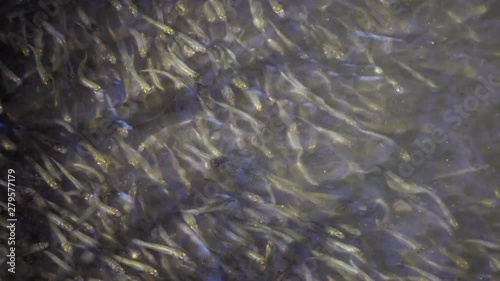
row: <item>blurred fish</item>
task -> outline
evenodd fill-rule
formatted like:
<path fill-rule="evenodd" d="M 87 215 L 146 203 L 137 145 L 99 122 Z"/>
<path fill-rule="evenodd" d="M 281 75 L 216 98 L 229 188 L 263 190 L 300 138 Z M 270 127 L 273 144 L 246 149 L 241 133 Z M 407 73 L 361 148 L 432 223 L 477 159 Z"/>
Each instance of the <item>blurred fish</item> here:
<path fill-rule="evenodd" d="M 78 74 L 79 80 L 82 84 L 84 86 L 90 89 L 96 93 L 96 95 L 98 98 L 102 96 L 101 86 L 100 86 L 94 82 L 86 78 L 83 74 L 83 68 L 87 59 L 87 55 L 85 55 L 85 57 L 78 67 Z"/>
<path fill-rule="evenodd" d="M 170 35 L 174 35 L 175 33 L 175 31 L 170 27 L 158 21 L 154 20 L 149 17 L 145 15 L 142 15 L 143 18 L 148 22 L 157 28 L 166 33 Z"/>
<path fill-rule="evenodd" d="M 261 32 L 265 32 L 265 26 L 266 22 L 264 18 L 264 14 L 262 5 L 259 1 L 255 0 L 248 0 L 248 3 L 250 8 L 250 12 L 252 17 L 252 21 L 255 27 Z"/>
<path fill-rule="evenodd" d="M 180 250 L 172 248 L 167 246 L 156 244 L 146 242 L 136 239 L 132 240 L 132 242 L 137 245 L 148 249 L 149 249 L 175 257 L 181 260 L 183 260 L 186 258 L 186 254 Z"/>
<path fill-rule="evenodd" d="M 133 268 L 136 270 L 147 273 L 147 274 L 157 278 L 159 277 L 157 270 L 152 267 L 148 265 L 143 264 L 139 262 L 125 258 L 122 257 L 117 255 L 113 255 L 113 260 L 114 258 L 117 262 L 129 267 Z"/>
<path fill-rule="evenodd" d="M 43 65 L 43 64 L 41 60 L 42 53 L 40 52 L 35 51 L 35 48 L 32 46 L 28 44 L 27 46 L 32 50 L 35 60 L 37 71 L 43 84 L 48 84 L 49 80 L 53 79 L 52 78 L 48 73 Z"/>
<path fill-rule="evenodd" d="M 45 21 L 43 21 L 42 24 L 43 28 L 52 36 L 55 41 L 56 42 L 63 47 L 66 47 L 66 40 L 64 36 L 59 32 L 51 25 Z"/>
<path fill-rule="evenodd" d="M 209 0 L 210 5 L 211 5 L 215 12 L 220 21 L 226 21 L 227 19 L 225 10 L 223 4 L 218 0 Z"/>
<path fill-rule="evenodd" d="M 137 46 L 140 57 L 145 58 L 148 50 L 146 39 L 143 34 L 140 33 L 136 30 L 132 28 L 131 28 L 129 32 L 133 36 Z"/>
<path fill-rule="evenodd" d="M 285 14 L 283 9 L 281 5 L 277 0 L 268 0 L 269 4 L 273 10 L 278 16 L 282 18 Z"/>
<path fill-rule="evenodd" d="M 48 256 L 54 263 L 58 265 L 59 268 L 63 269 L 66 273 L 72 272 L 72 267 L 54 254 L 48 251 L 44 251 L 44 254 Z"/>
<path fill-rule="evenodd" d="M 42 167 L 37 163 L 30 157 L 29 156 L 25 156 L 26 161 L 32 165 L 33 165 L 34 168 L 43 179 L 50 187 L 55 189 L 59 188 L 59 186 L 57 182 L 54 178 L 53 175 L 51 175 Z"/>
<path fill-rule="evenodd" d="M 5 76 L 13 82 L 17 84 L 18 86 L 21 82 L 21 79 L 4 65 L 2 61 L 0 61 L 0 69 L 2 72 L 4 76 Z"/>
<path fill-rule="evenodd" d="M 419 186 L 414 184 L 407 183 L 401 178 L 390 171 L 387 171 L 385 175 L 386 175 L 388 186 L 392 189 L 397 192 L 402 192 L 408 194 L 419 194 L 423 193 L 429 195 L 437 204 L 440 208 L 448 222 L 454 229 L 458 228 L 458 223 L 446 206 L 436 194 L 424 187 Z"/>

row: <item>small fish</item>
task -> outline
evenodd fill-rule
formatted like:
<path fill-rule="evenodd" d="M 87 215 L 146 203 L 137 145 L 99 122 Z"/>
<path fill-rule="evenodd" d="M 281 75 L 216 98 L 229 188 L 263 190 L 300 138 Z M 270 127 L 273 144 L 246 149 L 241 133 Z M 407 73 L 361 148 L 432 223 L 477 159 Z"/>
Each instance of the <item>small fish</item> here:
<path fill-rule="evenodd" d="M 174 82 L 174 86 L 176 89 L 187 88 L 187 85 L 178 78 L 171 74 L 165 71 L 160 70 L 156 69 L 145 69 L 140 71 L 141 72 L 147 72 L 151 73 L 160 74 L 167 77 L 173 81 Z"/>
<path fill-rule="evenodd" d="M 334 239 L 326 239 L 326 241 L 325 245 L 332 247 L 333 251 L 341 252 L 354 255 L 355 256 L 360 260 L 364 260 L 362 251 L 357 247 L 338 241 Z"/>
<path fill-rule="evenodd" d="M 400 241 L 408 246 L 413 250 L 418 253 L 422 252 L 423 251 L 427 248 L 420 243 L 409 238 L 405 235 L 395 230 L 390 227 L 388 227 L 384 229 L 384 230 L 391 235 L 396 238 Z"/>
<path fill-rule="evenodd" d="M 0 146 L 6 150 L 7 151 L 16 151 L 17 149 L 17 148 L 16 144 L 5 136 L 4 135 L 0 135 Z"/>
<path fill-rule="evenodd" d="M 202 8 L 208 22 L 213 23 L 216 21 L 217 17 L 215 13 L 212 8 L 211 6 L 210 8 L 210 4 L 208 1 L 203 4 Z"/>
<path fill-rule="evenodd" d="M 285 50 L 277 41 L 272 38 L 268 38 L 266 41 L 267 45 L 273 50 L 280 54 L 282 56 L 286 55 L 285 54 Z"/>
<path fill-rule="evenodd" d="M 66 225 L 61 225 L 57 223 L 60 223 L 62 219 L 56 216 L 56 218 L 53 222 L 64 230 L 67 231 L 71 231 L 74 229 L 73 226 L 78 220 L 78 217 L 74 214 L 67 210 L 60 207 L 52 202 L 48 201 L 47 200 L 47 204 L 53 209 L 58 212 L 61 216 L 70 221 L 71 221 L 72 226 L 68 224 Z M 95 228 L 89 224 L 88 223 L 84 223 L 80 226 L 82 226 L 84 230 L 88 233 L 95 233 Z"/>
<path fill-rule="evenodd" d="M 246 192 L 243 193 L 244 198 L 245 198 L 251 201 L 252 202 L 259 204 L 264 204 L 266 203 L 264 199 L 259 195 L 254 193 Z"/>
<path fill-rule="evenodd" d="M 292 122 L 288 127 L 287 132 L 287 137 L 288 143 L 293 151 L 300 151 L 304 150 L 301 144 L 296 122 Z M 301 161 L 298 159 L 297 165 L 302 165 L 298 163 Z"/>
<path fill-rule="evenodd" d="M 135 167 L 136 166 L 143 161 L 142 156 L 140 153 L 127 144 L 120 138 L 114 138 L 114 139 L 122 149 L 124 153 L 126 160 L 127 158 L 128 163 Z"/>
<path fill-rule="evenodd" d="M 256 132 L 260 132 L 261 130 L 264 126 L 264 124 L 247 113 L 235 107 L 216 101 L 210 96 L 209 97 L 210 101 L 219 106 L 230 111 L 234 114 L 239 116 L 243 119 L 249 123 Z"/>
<path fill-rule="evenodd" d="M 260 268 L 264 269 L 264 267 L 266 264 L 266 262 L 265 257 L 264 257 L 253 251 L 249 250 L 245 251 L 245 256 L 246 256 L 251 260 L 258 264 L 260 267 Z"/>
<path fill-rule="evenodd" d="M 78 143 L 78 144 L 88 150 L 94 159 L 95 161 L 101 168 L 104 172 L 107 172 L 107 168 L 109 164 L 109 163 L 105 156 L 101 154 L 98 150 L 93 147 L 89 142 L 83 140 Z"/>
<path fill-rule="evenodd" d="M 126 69 L 140 86 L 144 94 L 150 94 L 154 89 L 153 87 L 148 84 L 144 80 L 137 72 L 135 68 L 134 59 L 134 55 L 130 55 L 128 54 L 126 45 L 122 43 L 123 44 L 118 44 L 119 51 L 124 65 L 125 65 L 125 69 Z"/>
<path fill-rule="evenodd" d="M 178 227 L 189 239 L 197 249 L 197 253 L 196 251 L 197 256 L 203 259 L 213 259 L 213 255 L 212 254 L 205 244 L 191 228 L 185 224 L 183 223 L 179 223 Z"/>
<path fill-rule="evenodd" d="M 172 164 L 175 169 L 179 175 L 180 178 L 183 184 L 188 188 L 192 187 L 191 186 L 191 183 L 188 178 L 186 170 L 182 167 L 172 150 L 165 144 L 164 146 L 167 150 L 169 154 L 171 161 Z"/>
<path fill-rule="evenodd" d="M 118 11 L 120 11 L 123 7 L 119 0 L 108 0 L 114 8 Z"/>
<path fill-rule="evenodd" d="M 421 275 L 421 276 L 426 278 L 426 280 L 435 281 L 441 281 L 442 279 L 430 273 L 413 266 L 406 264 L 404 264 L 404 266 L 416 272 Z"/>
<path fill-rule="evenodd" d="M 170 27 L 158 21 L 152 19 L 145 15 L 142 15 L 143 18 L 150 23 L 162 31 L 170 35 L 174 35 L 175 33 L 175 31 Z"/>
<path fill-rule="evenodd" d="M 438 89 L 439 87 L 436 83 L 425 77 L 421 74 L 416 71 L 406 64 L 397 60 L 392 60 L 396 63 L 411 74 L 412 76 L 421 81 L 431 88 Z"/>
<path fill-rule="evenodd" d="M 85 55 L 85 56 L 81 63 L 80 63 L 77 71 L 79 80 L 82 85 L 90 89 L 96 93 L 102 91 L 101 86 L 85 77 L 83 73 L 83 69 L 84 65 L 87 60 L 87 55 Z"/>
<path fill-rule="evenodd" d="M 323 110 L 327 111 L 330 115 L 343 121 L 347 124 L 351 126 L 357 127 L 357 123 L 355 120 L 341 112 L 333 108 L 326 103 L 323 98 L 315 95 L 306 87 L 299 81 L 293 75 L 289 70 L 286 65 L 281 72 L 282 76 L 293 86 L 293 91 L 309 101 L 320 106 Z"/>
<path fill-rule="evenodd" d="M 470 267 L 468 262 L 463 258 L 459 256 L 454 254 L 448 250 L 442 247 L 438 246 L 436 248 L 443 254 L 447 257 L 452 261 L 454 262 L 456 266 L 462 270 L 468 270 L 469 268 Z"/>
<path fill-rule="evenodd" d="M 100 256 L 100 260 L 111 269 L 113 270 L 113 272 L 119 276 L 121 276 L 125 275 L 125 272 L 123 268 L 113 259 L 107 256 Z"/>
<path fill-rule="evenodd" d="M 52 253 L 48 251 L 47 251 L 42 252 L 46 255 L 63 270 L 68 273 L 72 272 L 72 267 L 58 257 Z"/>
<path fill-rule="evenodd" d="M 59 188 L 59 186 L 55 179 L 44 169 L 30 157 L 29 156 L 25 156 L 26 161 L 33 165 L 35 169 L 43 179 L 51 188 L 55 189 Z"/>
<path fill-rule="evenodd" d="M 230 87 L 227 85 L 225 85 L 222 90 L 222 94 L 224 97 L 227 104 L 234 107 L 235 99 L 235 94 L 231 87 Z"/>
<path fill-rule="evenodd" d="M 189 26 L 196 36 L 200 39 L 206 44 L 209 42 L 209 37 L 206 33 L 200 26 L 198 23 L 193 20 L 189 18 L 184 19 L 186 20 Z"/>
<path fill-rule="evenodd" d="M 234 77 L 231 81 L 232 85 L 233 85 L 237 88 L 241 90 L 245 90 L 249 88 L 248 87 L 246 83 L 240 78 L 238 77 Z"/>
<path fill-rule="evenodd" d="M 180 59 L 179 58 L 171 48 L 170 46 L 167 46 L 168 51 L 170 58 L 171 58 L 174 65 L 178 70 L 179 74 L 182 74 L 187 76 L 191 78 L 198 79 L 200 76 L 197 72 L 193 70 L 189 67 Z"/>
<path fill-rule="evenodd" d="M 65 235 L 63 235 L 63 234 L 56 225 L 55 223 L 51 222 L 50 225 L 51 230 L 57 240 L 58 241 L 61 248 L 64 252 L 70 254 L 68 255 L 72 255 L 73 253 L 73 248 L 72 244 L 68 241 Z"/>
<path fill-rule="evenodd" d="M 15 83 L 16 85 L 20 85 L 21 83 L 21 79 L 9 69 L 4 65 L 2 61 L 0 61 L 0 71 L 2 71 L 3 75 L 4 75 L 9 79 Z"/>
<path fill-rule="evenodd" d="M 381 105 L 377 104 L 375 100 L 370 100 L 370 98 L 365 95 L 361 94 L 358 90 L 353 87 L 352 86 L 342 82 L 339 82 L 340 87 L 341 86 L 345 89 L 350 93 L 356 96 L 363 104 L 364 105 L 368 107 L 372 110 L 377 112 L 381 112 L 383 109 Z"/>
<path fill-rule="evenodd" d="M 102 59 L 106 60 L 110 63 L 112 64 L 116 64 L 117 60 L 116 56 L 111 50 L 108 46 L 106 46 L 98 36 L 94 35 L 93 38 L 95 43 L 96 43 L 99 54 Z"/>
<path fill-rule="evenodd" d="M 90 33 L 92 33 L 92 27 L 97 25 L 95 23 L 79 5 L 77 8 L 77 9 L 77 13 L 80 19 L 83 23 L 84 28 Z"/>
<path fill-rule="evenodd" d="M 389 187 L 395 191 L 402 192 L 408 194 L 419 194 L 423 193 L 429 195 L 437 204 L 440 208 L 448 222 L 455 230 L 459 227 L 458 223 L 446 206 L 436 194 L 428 189 L 417 185 L 405 182 L 402 178 L 396 175 L 390 171 L 386 171 L 386 176 L 387 182 Z"/>
<path fill-rule="evenodd" d="M 302 150 L 298 150 L 296 164 L 299 170 L 309 184 L 316 186 L 320 185 L 319 184 L 313 177 L 302 163 L 301 158 L 302 158 L 303 150 L 301 149 Z"/>
<path fill-rule="evenodd" d="M 310 28 L 318 33 L 318 41 L 323 42 L 323 52 L 326 57 L 329 58 L 335 57 L 336 59 L 343 60 L 345 57 L 345 51 L 342 46 L 341 42 L 338 36 L 325 27 L 319 25 L 315 25 Z"/>
<path fill-rule="evenodd" d="M 142 160 L 144 161 L 141 161 L 140 166 L 149 177 L 155 182 L 159 184 L 165 184 L 166 182 L 163 177 L 161 168 L 158 165 L 152 166 L 146 160 Z"/>
<path fill-rule="evenodd" d="M 130 132 L 133 128 L 128 123 L 123 120 L 122 120 L 119 119 L 114 121 L 115 125 L 116 123 L 118 134 L 124 138 L 128 136 L 129 130 Z"/>
<path fill-rule="evenodd" d="M 351 280 L 353 276 L 364 276 L 367 274 L 363 272 L 357 267 L 349 264 L 348 264 L 341 260 L 332 257 L 328 255 L 326 255 L 315 250 L 313 250 L 313 254 L 317 259 L 325 261 L 326 265 L 330 267 L 341 275 L 342 275 L 345 280 Z M 367 280 L 372 280 L 371 278 Z"/>
<path fill-rule="evenodd" d="M 161 90 L 165 90 L 164 89 L 161 84 L 160 80 L 156 72 L 152 71 L 149 71 L 150 76 L 153 81 L 154 86 Z M 152 69 L 154 68 L 153 63 L 151 57 L 147 59 L 147 61 L 148 69 Z M 141 72 L 145 71 L 143 70 L 139 71 Z"/>
<path fill-rule="evenodd" d="M 47 207 L 47 201 L 37 192 L 33 189 L 28 187 L 26 189 L 26 194 L 29 194 L 33 199 L 34 205 L 41 209 L 41 210 L 45 210 Z M 7 186 L 7 183 L 5 183 L 5 186 Z"/>
<path fill-rule="evenodd" d="M 47 242 L 41 242 L 33 244 L 30 246 L 28 246 L 23 255 L 30 255 L 47 249 L 49 245 L 49 243 Z"/>
<path fill-rule="evenodd" d="M 71 224 L 67 222 L 55 214 L 53 213 L 48 213 L 44 215 L 48 218 L 48 220 L 51 222 L 55 225 L 64 230 L 69 231 L 73 228 L 72 227 Z"/>
<path fill-rule="evenodd" d="M 219 19 L 220 20 L 225 22 L 227 19 L 225 11 L 223 6 L 221 2 L 218 1 L 220 0 L 209 0 L 209 2 L 212 7 L 215 11 L 216 14 Z"/>
<path fill-rule="evenodd" d="M 264 260 L 266 267 L 266 269 L 270 269 L 270 268 L 272 265 L 272 261 L 275 250 L 275 247 L 271 241 L 268 241 L 268 243 L 266 245 Z"/>
<path fill-rule="evenodd" d="M 42 55 L 43 53 L 45 43 L 44 42 L 44 36 L 45 34 L 41 29 L 37 31 L 34 40 L 34 44 L 35 49 L 39 55 Z"/>
<path fill-rule="evenodd" d="M 355 30 L 354 33 L 359 36 L 372 39 L 386 42 L 390 42 L 390 41 L 403 43 L 406 42 L 402 39 L 387 36 L 379 35 L 369 32 L 357 30 Z"/>
<path fill-rule="evenodd" d="M 26 43 L 24 43 L 19 46 L 19 47 L 21 51 L 25 57 L 28 57 L 30 53 L 30 49 L 28 44 Z"/>
<path fill-rule="evenodd" d="M 127 7 L 130 11 L 133 14 L 131 15 L 137 16 L 138 12 L 138 8 L 137 7 L 132 1 L 133 0 L 122 0 Z"/>
<path fill-rule="evenodd" d="M 112 255 L 113 259 L 122 264 L 139 271 L 144 272 L 154 277 L 159 278 L 159 275 L 156 269 L 148 265 L 132 260 L 116 255 Z"/>
<path fill-rule="evenodd" d="M 160 142 L 157 135 L 155 134 L 148 136 L 140 145 L 139 144 L 138 151 L 141 152 L 145 150 L 149 151 L 150 150 L 152 146 L 154 152 L 160 149 L 162 144 Z"/>
<path fill-rule="evenodd" d="M 347 138 L 332 130 L 329 130 L 318 125 L 312 123 L 308 120 L 304 118 L 301 118 L 302 121 L 310 126 L 320 133 L 327 136 L 333 143 L 337 143 L 345 145 L 348 147 L 352 147 L 352 142 Z"/>
<path fill-rule="evenodd" d="M 132 243 L 136 244 L 136 245 L 168 255 L 174 257 L 178 258 L 180 260 L 185 260 L 187 257 L 186 253 L 178 249 L 173 248 L 165 245 L 156 244 L 143 241 L 136 239 L 132 239 Z"/>
<path fill-rule="evenodd" d="M 203 164 L 205 163 L 200 163 L 200 161 L 194 157 L 192 157 L 184 152 L 175 147 L 173 149 L 176 153 L 177 156 L 189 164 L 191 168 L 200 172 L 205 172 L 207 168 L 206 169 L 206 165 Z"/>
<path fill-rule="evenodd" d="M 325 229 L 324 229 L 327 234 L 333 237 L 339 238 L 340 239 L 344 239 L 345 237 L 344 233 L 338 229 L 330 226 L 325 226 Z"/>
<path fill-rule="evenodd" d="M 68 109 L 65 105 L 61 105 L 61 112 L 63 120 L 67 123 L 71 123 L 72 119 L 71 115 Z M 57 104 L 56 106 L 58 106 Z"/>
<path fill-rule="evenodd" d="M 275 13 L 281 18 L 283 18 L 285 14 L 283 9 L 280 3 L 276 0 L 268 0 L 269 4 L 274 12 Z"/>
<path fill-rule="evenodd" d="M 180 15 L 185 15 L 187 10 L 187 8 L 188 0 L 179 0 L 177 1 L 176 2 L 175 7 L 178 11 Z"/>
<path fill-rule="evenodd" d="M 91 167 L 88 165 L 80 163 L 73 163 L 72 165 L 78 169 L 79 170 L 84 171 L 95 176 L 99 183 L 103 183 L 104 181 L 104 175 L 95 169 Z"/>
<path fill-rule="evenodd" d="M 85 246 L 86 247 L 96 248 L 97 247 L 99 243 L 97 241 L 83 233 L 78 230 L 74 230 L 70 232 L 70 235 L 74 236 L 74 237 L 82 242 Z"/>
<path fill-rule="evenodd" d="M 40 151 L 41 157 L 45 167 L 48 172 L 59 182 L 61 181 L 61 178 L 59 174 L 54 167 L 46 154 Z M 38 146 L 37 148 L 39 149 Z"/>
<path fill-rule="evenodd" d="M 47 85 L 50 79 L 51 81 L 52 79 L 52 78 L 47 72 L 43 65 L 42 61 L 41 60 L 41 55 L 40 53 L 36 51 L 34 47 L 28 44 L 27 45 L 32 51 L 34 56 L 37 69 L 38 73 L 43 84 Z"/>
<path fill-rule="evenodd" d="M 414 209 L 419 212 L 422 216 L 427 216 L 432 220 L 434 220 L 435 224 L 440 227 L 444 229 L 449 235 L 453 235 L 454 228 L 449 224 L 447 220 L 443 219 L 443 217 L 436 214 L 430 210 L 425 206 L 421 206 L 418 204 L 414 203 L 410 201 L 409 204 L 410 204 L 410 208 Z"/>
<path fill-rule="evenodd" d="M 500 241 L 498 242 L 494 242 L 478 239 L 467 239 L 463 242 L 479 245 L 488 249 L 500 251 Z"/>
<path fill-rule="evenodd" d="M 129 31 L 132 36 L 133 36 L 137 46 L 139 54 L 141 58 L 145 58 L 148 50 L 146 39 L 143 34 L 139 33 L 138 31 L 133 28 L 129 28 Z"/>
<path fill-rule="evenodd" d="M 67 46 L 66 45 L 66 40 L 64 36 L 59 32 L 51 25 L 45 21 L 42 21 L 42 25 L 45 30 L 54 38 L 55 42 L 56 42 L 63 47 Z"/>
<path fill-rule="evenodd" d="M 273 184 L 274 188 L 275 188 L 282 192 L 289 194 L 293 196 L 299 196 L 302 198 L 310 200 L 313 202 L 316 200 L 311 196 L 302 190 L 297 185 L 286 179 L 270 174 L 265 177 Z"/>
<path fill-rule="evenodd" d="M 290 51 L 296 53 L 301 58 L 305 59 L 308 57 L 306 53 L 302 51 L 300 47 L 299 47 L 294 43 L 281 31 L 270 21 L 269 23 L 275 32 L 278 37 Z M 252 1 L 254 0 L 249 0 Z"/>
<path fill-rule="evenodd" d="M 206 50 L 205 46 L 204 46 L 197 42 L 193 39 L 186 35 L 181 32 L 178 32 L 175 37 L 181 41 L 182 41 L 190 47 L 191 47 L 193 51 L 198 52 L 205 52 Z"/>
<path fill-rule="evenodd" d="M 248 2 L 250 9 L 250 13 L 251 11 L 253 25 L 261 32 L 265 32 L 265 26 L 266 22 L 264 18 L 264 14 L 262 5 L 259 1 L 253 0 L 248 0 Z"/>
<path fill-rule="evenodd" d="M 392 86 L 397 93 L 404 94 L 405 90 L 401 85 L 401 84 L 394 80 L 385 73 L 381 67 L 376 64 L 369 50 L 365 50 L 364 54 L 365 54 L 370 64 L 375 66 L 374 72 L 380 75 L 384 74 L 384 77 L 387 82 Z"/>

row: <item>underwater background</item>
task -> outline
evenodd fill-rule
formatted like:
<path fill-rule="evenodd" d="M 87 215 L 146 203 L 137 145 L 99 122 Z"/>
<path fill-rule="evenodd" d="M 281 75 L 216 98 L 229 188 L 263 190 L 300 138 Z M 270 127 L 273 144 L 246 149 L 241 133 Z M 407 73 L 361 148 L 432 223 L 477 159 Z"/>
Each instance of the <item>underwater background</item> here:
<path fill-rule="evenodd" d="M 0 2 L 1 23 L 0 162 L 1 184 L 0 280 L 302 280 L 500 280 L 500 74 L 500 6 L 498 1 L 294 0 L 174 0 L 42 1 L 5 0 Z M 12 245 L 15 253 L 14 274 L 10 268 Z M 11 220 L 16 217 L 13 240 Z"/>

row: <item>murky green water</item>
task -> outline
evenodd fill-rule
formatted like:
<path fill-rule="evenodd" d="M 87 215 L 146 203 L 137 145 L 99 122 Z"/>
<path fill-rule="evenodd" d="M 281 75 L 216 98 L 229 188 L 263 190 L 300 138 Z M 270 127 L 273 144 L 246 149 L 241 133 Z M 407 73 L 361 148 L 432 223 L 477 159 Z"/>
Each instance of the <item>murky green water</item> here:
<path fill-rule="evenodd" d="M 2 258 L 2 277 L 6 280 L 371 280 L 500 280 L 500 190 L 498 184 L 500 126 L 498 69 L 500 52 L 497 36 L 499 5 L 493 1 L 274 1 L 270 0 L 148 1 L 109 1 L 89 3 L 62 1 L 48 7 L 34 1 L 4 1 L 2 11 L 4 26 L 1 36 L 6 52 L 2 59 L 1 168 L 16 170 L 16 274 L 8 272 L 8 259 Z M 9 253 L 7 230 L 0 247 L 3 257 Z M 7 229 L 7 205 L 2 203 L 2 229 Z"/>

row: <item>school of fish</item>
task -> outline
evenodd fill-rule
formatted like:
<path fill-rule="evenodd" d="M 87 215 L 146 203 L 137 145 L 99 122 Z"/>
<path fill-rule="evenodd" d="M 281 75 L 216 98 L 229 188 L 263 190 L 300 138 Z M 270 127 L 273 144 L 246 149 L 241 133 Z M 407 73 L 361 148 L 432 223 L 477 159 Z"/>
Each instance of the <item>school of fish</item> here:
<path fill-rule="evenodd" d="M 325 281 L 344 280 L 500 280 L 500 271 L 500 191 L 494 159 L 459 130 L 471 129 L 463 118 L 459 129 L 446 133 L 450 144 L 438 146 L 424 164 L 417 164 L 411 141 L 431 130 L 416 117 L 421 110 L 431 117 L 448 101 L 443 89 L 456 82 L 457 90 L 468 91 L 458 81 L 480 84 L 489 62 L 499 62 L 498 46 L 477 22 L 492 20 L 496 2 L 473 0 L 454 10 L 453 1 L 319 0 L 293 1 L 271 0 L 178 0 L 34 1 L 11 0 L 0 2 L 2 27 L 0 38 L 6 52 L 0 62 L 2 90 L 0 97 L 0 172 L 16 170 L 17 242 L 16 276 L 6 272 L 7 234 L 0 234 L 0 280 L 170 280 L 174 281 L 277 280 Z M 500 122 L 495 118 L 476 126 L 492 135 Z M 495 98 L 472 114 L 487 116 L 499 100 Z M 496 187 L 466 178 L 472 175 L 496 179 Z M 2 233 L 7 230 L 6 203 L 0 203 Z M 410 165 L 416 171 L 408 177 L 401 168 Z M 1 178 L 2 193 L 7 190 L 6 179 Z M 477 45 L 487 54 L 474 55 Z"/>

